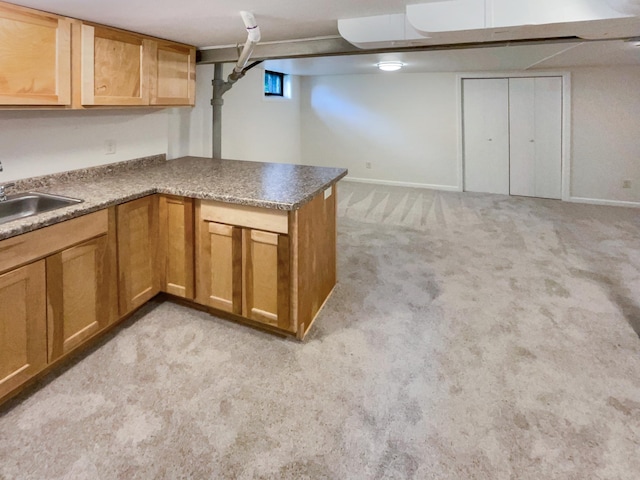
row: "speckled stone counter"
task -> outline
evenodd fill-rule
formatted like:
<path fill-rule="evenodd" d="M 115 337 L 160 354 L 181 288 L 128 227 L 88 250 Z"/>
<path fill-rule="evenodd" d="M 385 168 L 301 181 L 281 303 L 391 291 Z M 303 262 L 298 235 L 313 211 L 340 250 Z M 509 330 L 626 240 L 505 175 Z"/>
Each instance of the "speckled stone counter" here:
<path fill-rule="evenodd" d="M 23 191 L 36 191 L 56 194 L 82 199 L 82 203 L 6 223 L 0 225 L 0 240 L 40 228 L 151 194 L 160 193 L 202 199 L 209 199 L 238 204 L 284 210 L 295 210 L 346 175 L 347 169 L 190 157 L 166 161 L 163 154 L 127 162 L 18 181 L 16 187 L 10 190 L 11 194 Z"/>

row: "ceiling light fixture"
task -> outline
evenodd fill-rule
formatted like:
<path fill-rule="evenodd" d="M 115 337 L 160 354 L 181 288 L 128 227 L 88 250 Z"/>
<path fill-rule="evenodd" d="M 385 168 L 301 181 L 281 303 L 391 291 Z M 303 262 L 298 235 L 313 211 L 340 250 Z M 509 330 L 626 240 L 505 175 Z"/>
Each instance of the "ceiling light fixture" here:
<path fill-rule="evenodd" d="M 389 72 L 394 71 L 400 70 L 404 65 L 405 64 L 399 61 L 385 61 L 377 63 L 377 66 L 380 70 Z"/>

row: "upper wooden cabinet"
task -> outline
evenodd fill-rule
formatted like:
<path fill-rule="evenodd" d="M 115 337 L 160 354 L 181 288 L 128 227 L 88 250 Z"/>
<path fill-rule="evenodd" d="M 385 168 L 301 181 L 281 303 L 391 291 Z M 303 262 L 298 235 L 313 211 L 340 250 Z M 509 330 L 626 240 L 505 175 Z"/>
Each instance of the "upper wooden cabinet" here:
<path fill-rule="evenodd" d="M 195 105 L 195 48 L 191 47 L 178 45 L 168 42 L 152 40 L 145 40 L 144 49 L 148 53 L 149 67 L 149 100 L 151 105 Z"/>
<path fill-rule="evenodd" d="M 0 108 L 30 107 L 65 108 L 147 106 L 193 106 L 195 102 L 195 47 L 154 38 L 139 34 L 4 3 L 0 1 Z"/>
<path fill-rule="evenodd" d="M 147 76 L 145 72 L 145 54 L 143 46 L 143 37 L 103 27 L 96 27 L 88 25 L 82 25 L 81 32 L 81 73 L 82 105 L 115 105 L 120 106 L 149 104 L 149 90 L 147 86 Z"/>
<path fill-rule="evenodd" d="M 8 4 L 0 3 L 0 105 L 51 106 L 69 106 L 71 101 L 71 20 Z"/>
<path fill-rule="evenodd" d="M 140 35 L 100 26 L 81 25 L 81 102 L 83 106 L 170 106 L 195 105 L 195 48 L 170 42 L 147 38 Z"/>

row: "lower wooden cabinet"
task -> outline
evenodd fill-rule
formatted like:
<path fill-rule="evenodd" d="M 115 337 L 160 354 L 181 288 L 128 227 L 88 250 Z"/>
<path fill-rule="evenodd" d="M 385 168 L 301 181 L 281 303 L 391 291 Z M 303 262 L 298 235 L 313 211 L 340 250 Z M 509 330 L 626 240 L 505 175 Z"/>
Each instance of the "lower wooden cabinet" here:
<path fill-rule="evenodd" d="M 194 199 L 165 195 L 161 195 L 159 199 L 159 212 L 160 262 L 159 267 L 163 275 L 162 282 L 162 291 L 180 297 L 193 300 L 195 296 L 194 251 L 195 246 L 194 231 Z"/>
<path fill-rule="evenodd" d="M 197 249 L 196 302 L 289 332 L 295 332 L 295 327 L 291 321 L 291 253 L 289 232 L 289 213 L 284 211 L 202 200 L 197 205 L 197 220 L 198 224 Z"/>
<path fill-rule="evenodd" d="M 119 297 L 119 315 L 124 316 L 145 303 L 161 291 L 162 273 L 158 266 L 158 243 L 159 233 L 158 210 L 158 195 L 152 195 L 132 201 L 117 206 L 118 281 Z"/>
<path fill-rule="evenodd" d="M 289 241 L 286 235 L 238 227 L 214 222 L 204 221 L 200 226 L 198 266 L 198 276 L 196 301 L 220 310 L 243 316 L 249 319 L 284 329 L 289 329 Z"/>
<path fill-rule="evenodd" d="M 242 313 L 245 317 L 286 330 L 290 330 L 290 266 L 289 237 L 286 235 L 249 229 L 243 229 L 243 275 L 242 290 L 243 306 Z"/>
<path fill-rule="evenodd" d="M 24 234 L 0 241 L 0 292 L 0 402 L 15 393 L 16 389 L 50 365 L 133 311 L 162 291 L 260 323 L 266 328 L 303 338 L 336 283 L 335 255 L 336 251 L 335 209 L 336 205 L 334 190 L 326 190 L 297 210 L 291 212 L 162 195 L 152 195 Z"/>
<path fill-rule="evenodd" d="M 45 261 L 41 260 L 0 275 L 0 399 L 43 369 L 47 363 L 46 300 Z"/>
<path fill-rule="evenodd" d="M 242 315 L 242 229 L 234 226 L 213 222 L 203 222 L 200 226 L 198 258 L 198 275 L 196 299 L 199 303 L 238 315 Z"/>
<path fill-rule="evenodd" d="M 48 340 L 48 358 L 50 362 L 72 350 L 116 320 L 116 286 L 115 257 L 109 247 L 109 236 L 105 234 L 58 253 L 46 259 L 47 274 Z"/>
<path fill-rule="evenodd" d="M 0 241 L 0 271 L 6 272 L 0 275 L 0 399 L 41 371 L 50 363 L 68 353 L 116 319 L 116 305 L 115 208 L 103 210 L 4 240 Z"/>

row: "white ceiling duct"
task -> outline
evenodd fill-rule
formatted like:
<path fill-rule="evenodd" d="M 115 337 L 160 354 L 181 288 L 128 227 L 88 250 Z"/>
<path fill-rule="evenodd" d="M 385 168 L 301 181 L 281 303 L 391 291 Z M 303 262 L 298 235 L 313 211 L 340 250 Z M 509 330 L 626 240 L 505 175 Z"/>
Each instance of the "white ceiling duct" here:
<path fill-rule="evenodd" d="M 576 36 L 589 39 L 637 36 L 640 26 L 640 19 L 632 15 L 640 6 L 640 0 L 535 0 L 436 0 L 431 2 L 406 6 L 406 14 L 388 15 L 339 20 L 338 27 L 343 38 L 360 48 L 380 48 L 394 46 L 430 45 L 513 40 L 522 39 L 538 39 Z"/>
<path fill-rule="evenodd" d="M 628 17 L 628 15 L 613 9 L 608 5 L 607 0 L 547 0 L 446 0 L 406 6 L 408 20 L 418 32 L 429 35 L 433 33 L 489 28 L 498 28 L 603 20 Z"/>
<path fill-rule="evenodd" d="M 619 12 L 631 15 L 640 16 L 640 0 L 605 0 L 608 5 L 615 10 Z"/>
<path fill-rule="evenodd" d="M 403 13 L 399 14 L 383 15 L 365 17 L 350 19 L 338 20 L 338 28 L 340 35 L 352 44 L 361 48 L 376 48 L 391 45 L 400 47 L 412 45 L 416 41 L 425 40 L 425 36 L 417 32 L 408 21 L 407 16 Z"/>

